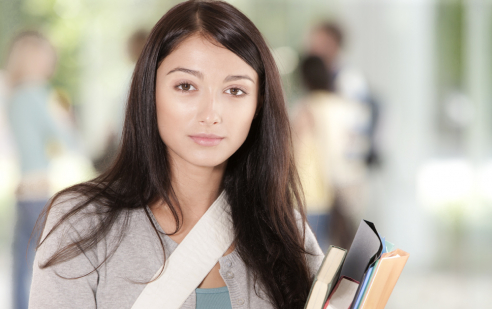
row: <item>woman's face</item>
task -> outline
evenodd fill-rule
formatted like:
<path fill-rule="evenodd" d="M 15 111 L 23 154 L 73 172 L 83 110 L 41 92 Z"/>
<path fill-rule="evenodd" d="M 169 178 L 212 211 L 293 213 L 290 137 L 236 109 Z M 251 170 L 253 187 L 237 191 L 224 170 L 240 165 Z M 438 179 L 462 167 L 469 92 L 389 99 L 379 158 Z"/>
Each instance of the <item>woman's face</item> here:
<path fill-rule="evenodd" d="M 156 104 L 158 127 L 161 138 L 166 145 L 172 161 L 183 160 L 195 166 L 214 167 L 224 163 L 244 142 L 248 134 L 257 107 L 258 77 L 254 69 L 235 54 L 227 49 L 216 45 L 199 35 L 193 35 L 185 40 L 171 53 L 164 59 L 157 70 L 156 85 Z"/>

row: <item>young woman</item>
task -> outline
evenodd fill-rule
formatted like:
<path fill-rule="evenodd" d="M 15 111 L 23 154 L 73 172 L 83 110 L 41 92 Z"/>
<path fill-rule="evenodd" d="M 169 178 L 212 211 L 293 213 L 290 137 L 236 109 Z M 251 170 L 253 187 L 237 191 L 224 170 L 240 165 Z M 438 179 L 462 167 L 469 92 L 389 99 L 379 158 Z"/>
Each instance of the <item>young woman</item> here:
<path fill-rule="evenodd" d="M 126 114 L 121 147 L 117 159 L 108 171 L 92 181 L 69 188 L 56 195 L 47 211 L 48 215 L 36 256 L 30 308 L 131 308 L 147 284 L 214 202 L 223 198 L 230 205 L 234 242 L 183 304 L 183 308 L 303 308 L 315 273 L 321 264 L 323 255 L 310 229 L 306 225 L 301 190 L 292 154 L 289 124 L 279 75 L 272 56 L 262 36 L 250 20 L 229 4 L 222 2 L 188 1 L 175 6 L 154 27 L 135 68 Z"/>

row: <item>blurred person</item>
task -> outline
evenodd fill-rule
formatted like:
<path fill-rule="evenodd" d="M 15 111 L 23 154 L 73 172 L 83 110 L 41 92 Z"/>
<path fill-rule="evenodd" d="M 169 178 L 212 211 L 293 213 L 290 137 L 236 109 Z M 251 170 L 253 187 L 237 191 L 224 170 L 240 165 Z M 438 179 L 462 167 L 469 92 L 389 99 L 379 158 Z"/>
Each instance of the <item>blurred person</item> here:
<path fill-rule="evenodd" d="M 64 190 L 55 196 L 47 208 L 43 234 L 38 245 L 29 308 L 130 308 L 143 297 L 157 295 L 165 301 L 177 294 L 184 296 L 174 308 L 276 308 L 291 309 L 304 307 L 314 277 L 324 256 L 305 220 L 304 206 L 291 146 L 290 127 L 280 75 L 270 50 L 261 33 L 247 17 L 230 4 L 220 1 L 185 1 L 171 8 L 156 24 L 135 67 L 127 106 L 121 146 L 113 164 L 99 177 Z M 167 288 L 156 291 L 144 290 L 155 275 Z M 215 210 L 219 207 L 224 220 L 207 221 L 206 212 Z M 194 239 L 193 231 L 195 227 L 207 229 Z M 217 249 L 221 239 L 231 240 Z M 225 230 L 219 227 L 222 221 L 230 227 Z M 178 264 L 169 263 L 177 253 Z M 213 249 L 199 247 L 204 242 Z M 211 255 L 211 263 L 201 265 Z M 187 275 L 178 277 L 182 271 L 188 271 Z"/>
<path fill-rule="evenodd" d="M 5 103 L 7 98 L 8 88 L 7 74 L 4 70 L 0 70 L 0 108 L 4 108 L 6 103 Z"/>
<path fill-rule="evenodd" d="M 308 37 L 308 54 L 315 55 L 322 59 L 330 74 L 330 90 L 350 100 L 361 103 L 369 108 L 370 112 L 370 117 L 364 130 L 369 137 L 370 145 L 365 156 L 366 163 L 369 165 L 377 165 L 380 161 L 375 141 L 376 130 L 379 118 L 380 108 L 380 104 L 372 92 L 365 77 L 360 70 L 349 64 L 343 57 L 342 51 L 345 43 L 345 36 L 343 31 L 339 24 L 335 22 L 325 22 L 314 27 L 311 31 Z"/>
<path fill-rule="evenodd" d="M 330 91 L 331 80 L 327 69 L 322 59 L 316 56 L 308 56 L 301 63 L 302 80 L 308 92 L 307 96 L 301 100 L 294 115 L 293 123 L 294 143 L 298 168 L 301 181 L 305 196 L 309 222 L 322 248 L 326 250 L 329 244 L 349 248 L 357 227 L 353 223 L 353 209 L 361 206 L 352 199 L 361 195 L 361 185 L 364 181 L 365 171 L 365 166 L 362 154 L 367 150 L 368 145 L 366 137 L 360 131 L 360 126 L 367 122 L 368 112 L 360 104 L 342 97 Z"/>
<path fill-rule="evenodd" d="M 369 95 L 369 88 L 366 80 L 362 73 L 344 60 L 342 51 L 345 39 L 344 34 L 340 26 L 334 22 L 326 22 L 313 28 L 309 34 L 308 39 L 308 54 L 315 55 L 321 58 L 328 70 L 332 80 L 330 83 L 331 90 L 345 97 L 354 101 L 365 101 Z"/>
<path fill-rule="evenodd" d="M 137 29 L 129 38 L 127 44 L 127 48 L 129 57 L 132 63 L 136 63 L 144 47 L 148 37 L 149 33 L 147 30 L 143 29 Z"/>
<path fill-rule="evenodd" d="M 16 221 L 13 245 L 13 260 L 14 264 L 13 277 L 13 300 L 15 309 L 24 309 L 28 307 L 29 289 L 32 273 L 32 265 L 35 251 L 32 244 L 28 246 L 31 235 L 37 219 L 49 198 L 50 188 L 48 175 L 49 159 L 48 152 L 56 147 L 57 143 L 64 143 L 68 141 L 68 135 L 59 128 L 50 112 L 51 88 L 48 81 L 55 71 L 56 55 L 54 48 L 50 43 L 41 33 L 34 31 L 25 31 L 16 36 L 12 42 L 7 61 L 7 70 L 9 83 L 11 87 L 7 103 L 9 123 L 17 151 L 21 172 L 21 179 L 16 191 Z"/>
<path fill-rule="evenodd" d="M 94 166 L 99 173 L 101 173 L 106 170 L 114 159 L 117 153 L 121 137 L 124 119 L 125 102 L 128 95 L 128 89 L 130 88 L 131 78 L 135 65 L 143 49 L 148 37 L 149 33 L 146 29 L 137 29 L 128 39 L 126 48 L 129 60 L 132 64 L 127 74 L 127 84 L 122 95 L 118 100 L 119 101 L 116 107 L 115 116 L 109 130 L 104 149 L 102 155 L 93 160 Z"/>
<path fill-rule="evenodd" d="M 7 116 L 6 108 L 9 88 L 7 74 L 4 70 L 0 70 L 0 158 L 3 159 L 12 156 L 13 150 L 12 144 L 10 136 L 9 131 L 7 120 Z"/>

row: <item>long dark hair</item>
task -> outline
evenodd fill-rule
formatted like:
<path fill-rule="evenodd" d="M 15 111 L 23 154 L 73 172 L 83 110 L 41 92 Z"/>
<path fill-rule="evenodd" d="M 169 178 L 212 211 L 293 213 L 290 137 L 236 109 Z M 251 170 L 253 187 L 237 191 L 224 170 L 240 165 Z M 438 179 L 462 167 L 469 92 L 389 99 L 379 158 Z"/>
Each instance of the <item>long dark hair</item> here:
<path fill-rule="evenodd" d="M 163 200 L 172 211 L 177 225 L 176 232 L 180 227 L 179 206 L 171 184 L 170 168 L 165 146 L 158 132 L 155 101 L 156 70 L 163 59 L 173 51 L 185 38 L 197 33 L 220 44 L 240 57 L 257 72 L 260 81 L 257 116 L 253 120 L 249 134 L 244 143 L 229 159 L 222 183 L 232 210 L 236 249 L 255 279 L 255 283 L 260 283 L 273 305 L 278 308 L 303 308 L 312 280 L 307 267 L 304 244 L 305 215 L 301 190 L 292 152 L 290 127 L 279 73 L 268 47 L 260 32 L 247 17 L 231 5 L 220 1 L 188 1 L 175 6 L 160 19 L 153 29 L 138 61 L 134 72 L 128 102 L 121 146 L 117 158 L 110 168 L 94 180 L 65 189 L 54 197 L 53 201 L 63 195 L 75 193 L 84 197 L 76 206 L 61 218 L 48 235 L 62 223 L 91 204 L 99 207 L 98 213 L 102 218 L 98 226 L 79 239 L 56 252 L 42 267 L 47 267 L 68 260 L 80 254 L 80 250 L 89 250 L 105 237 L 119 217 L 128 215 L 132 209 L 142 208 L 156 200 Z M 295 209 L 299 211 L 302 222 L 302 230 L 298 228 Z M 120 242 L 126 229 L 121 227 Z"/>

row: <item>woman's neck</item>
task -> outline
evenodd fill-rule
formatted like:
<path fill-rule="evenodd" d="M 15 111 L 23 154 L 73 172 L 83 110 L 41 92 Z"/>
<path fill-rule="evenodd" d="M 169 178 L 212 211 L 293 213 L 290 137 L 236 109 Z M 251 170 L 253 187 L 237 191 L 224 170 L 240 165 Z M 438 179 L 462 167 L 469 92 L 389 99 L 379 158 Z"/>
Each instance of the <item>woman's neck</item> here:
<path fill-rule="evenodd" d="M 183 160 L 174 156 L 168 156 L 172 158 L 170 161 L 172 180 L 172 186 L 180 207 L 181 213 L 175 208 L 178 213 L 181 223 L 180 231 L 172 236 L 173 240 L 179 243 L 188 233 L 218 197 L 221 192 L 221 185 L 226 166 L 226 162 L 220 165 L 213 167 L 207 167 L 197 166 Z M 173 233 L 176 228 L 176 223 L 171 211 L 167 205 L 161 201 L 151 204 L 151 209 L 158 222 L 166 233 Z M 173 201 L 175 206 L 177 201 Z"/>
<path fill-rule="evenodd" d="M 198 219 L 204 214 L 220 194 L 222 180 L 225 170 L 225 163 L 215 167 L 201 167 L 192 165 L 188 163 L 182 164 L 182 162 L 172 163 L 172 185 L 180 206 L 183 212 L 183 216 L 187 219 L 191 220 Z"/>

